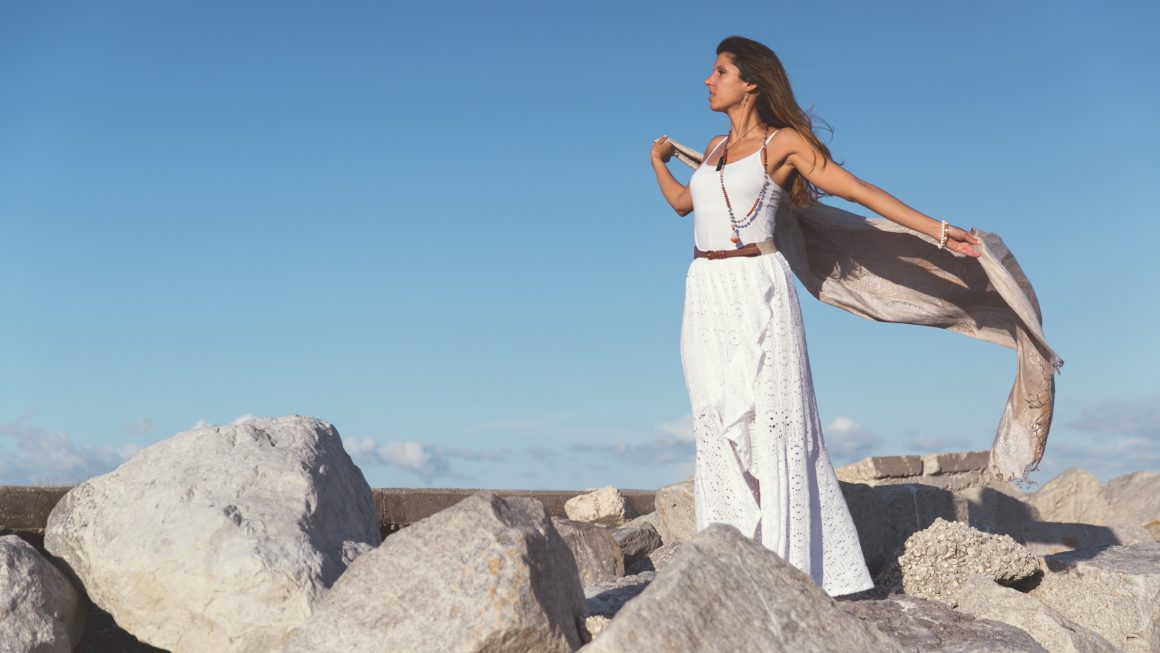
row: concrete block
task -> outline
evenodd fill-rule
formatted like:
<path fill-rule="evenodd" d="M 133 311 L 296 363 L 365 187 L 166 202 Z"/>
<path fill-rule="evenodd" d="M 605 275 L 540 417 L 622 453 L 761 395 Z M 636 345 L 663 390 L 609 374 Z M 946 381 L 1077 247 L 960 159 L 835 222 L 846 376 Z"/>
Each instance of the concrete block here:
<path fill-rule="evenodd" d="M 923 474 L 923 461 L 921 457 L 916 455 L 906 455 L 904 456 L 881 456 L 869 457 L 855 463 L 843 467 L 838 470 L 838 479 L 849 482 L 895 477 L 919 476 Z"/>
<path fill-rule="evenodd" d="M 923 456 L 923 474 L 928 475 L 934 475 L 975 471 L 980 472 L 988 467 L 990 451 L 976 451 L 972 452 L 937 453 Z"/>

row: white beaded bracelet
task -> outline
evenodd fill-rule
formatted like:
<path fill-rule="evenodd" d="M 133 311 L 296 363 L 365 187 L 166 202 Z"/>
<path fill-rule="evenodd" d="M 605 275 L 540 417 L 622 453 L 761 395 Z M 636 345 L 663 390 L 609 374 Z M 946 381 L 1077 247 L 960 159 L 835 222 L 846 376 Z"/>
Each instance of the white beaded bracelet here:
<path fill-rule="evenodd" d="M 941 223 L 940 236 L 940 240 L 938 246 L 939 249 L 943 249 L 945 246 L 949 235 L 947 229 L 948 224 L 946 220 L 942 220 Z"/>

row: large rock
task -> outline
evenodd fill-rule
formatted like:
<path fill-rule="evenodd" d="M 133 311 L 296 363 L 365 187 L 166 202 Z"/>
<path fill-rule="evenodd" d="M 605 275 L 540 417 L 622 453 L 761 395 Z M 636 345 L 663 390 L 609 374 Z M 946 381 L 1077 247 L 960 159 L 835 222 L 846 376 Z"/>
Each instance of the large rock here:
<path fill-rule="evenodd" d="M 838 605 L 844 610 L 874 625 L 881 631 L 896 639 L 908 651 L 927 653 L 1047 653 L 1045 649 L 1026 632 L 1002 622 L 975 618 L 956 611 L 940 602 L 905 596 L 891 596 L 880 600 L 839 601 Z"/>
<path fill-rule="evenodd" d="M 1034 597 L 1012 588 L 1003 586 L 981 576 L 973 576 L 964 583 L 958 596 L 957 609 L 976 618 L 989 619 L 1009 624 L 1028 633 L 1045 648 L 1053 653 L 1115 653 L 1119 650 L 1096 633 L 1072 621 Z"/>
<path fill-rule="evenodd" d="M 586 599 L 586 612 L 588 616 L 601 616 L 611 618 L 630 600 L 640 594 L 655 579 L 657 571 L 648 571 L 607 580 L 584 588 Z"/>
<path fill-rule="evenodd" d="M 1008 585 L 1036 574 L 1039 570 L 1037 561 L 1028 551 L 1009 536 L 984 533 L 959 522 L 949 522 L 939 518 L 928 528 L 916 533 L 907 540 L 904 552 L 898 561 L 904 591 L 908 595 L 941 601 L 953 607 L 963 583 L 972 575 L 982 575 L 990 580 Z"/>
<path fill-rule="evenodd" d="M 627 603 L 597 637 L 582 649 L 585 653 L 689 651 L 704 653 L 745 651 L 902 651 L 896 643 L 872 626 L 844 612 L 808 576 L 730 525 L 712 523 L 683 545 L 670 565 L 661 571 L 642 593 Z"/>
<path fill-rule="evenodd" d="M 872 577 L 876 577 L 891 565 L 906 537 L 899 537 L 898 528 L 888 517 L 888 507 L 878 493 L 876 488 L 865 484 L 839 481 L 848 508 L 858 533 L 863 556 Z"/>
<path fill-rule="evenodd" d="M 625 528 L 642 527 L 647 524 L 653 528 L 660 537 L 662 544 L 668 541 L 672 536 L 668 532 L 667 527 L 663 519 L 656 510 L 637 517 L 624 524 L 621 528 Z"/>
<path fill-rule="evenodd" d="M 565 513 L 568 519 L 576 521 L 583 521 L 603 526 L 614 527 L 622 525 L 629 520 L 638 516 L 632 505 L 615 486 L 605 486 L 594 491 L 572 497 L 565 502 Z"/>
<path fill-rule="evenodd" d="M 949 491 L 917 483 L 878 486 L 850 483 L 841 483 L 843 494 L 857 530 L 867 566 L 872 576 L 877 577 L 895 565 L 897 556 L 908 537 L 932 524 L 938 518 L 953 520 L 955 516 L 954 496 Z"/>
<path fill-rule="evenodd" d="M 695 532 L 695 520 L 693 496 L 694 484 L 693 479 L 660 487 L 655 493 L 654 502 L 656 511 L 664 522 L 664 528 L 658 528 L 666 544 L 683 542 L 692 538 Z"/>
<path fill-rule="evenodd" d="M 1115 646 L 1129 652 L 1160 651 L 1160 541 L 1131 545 L 1079 550 L 1047 556 L 1043 561 L 1048 571 L 1031 593 L 1066 617 L 1099 634 Z"/>
<path fill-rule="evenodd" d="M 623 564 L 626 569 L 637 561 L 645 557 L 650 553 L 663 545 L 663 539 L 653 524 L 649 522 L 639 522 L 635 523 L 631 522 L 615 530 L 611 533 L 619 545 L 623 555 Z"/>
<path fill-rule="evenodd" d="M 658 571 L 667 566 L 673 558 L 678 550 L 686 543 L 679 541 L 678 543 L 666 544 L 652 551 L 635 561 L 631 566 L 626 569 L 626 573 L 632 575 L 648 571 Z"/>
<path fill-rule="evenodd" d="M 0 653 L 22 653 L 33 651 L 40 653 L 68 653 L 79 642 L 84 631 L 87 603 L 68 578 L 43 557 L 34 547 L 15 535 L 0 536 Z"/>
<path fill-rule="evenodd" d="M 953 494 L 955 520 L 985 532 L 1011 535 L 1016 541 L 1026 544 L 1022 536 L 1023 530 L 1027 523 L 1038 520 L 1038 514 L 1033 506 L 1029 504 L 1015 491 L 1008 484 L 996 482 L 988 485 L 963 489 Z"/>
<path fill-rule="evenodd" d="M 1095 476 L 1078 467 L 1072 467 L 1053 478 L 1027 497 L 1027 502 L 1035 507 L 1040 521 L 1105 525 L 1112 523 L 1112 509 L 1101 493 L 1100 482 Z"/>
<path fill-rule="evenodd" d="M 620 546 L 613 533 L 606 528 L 591 523 L 552 517 L 553 527 L 568 546 L 574 556 L 581 584 L 586 587 L 624 574 L 624 557 Z"/>
<path fill-rule="evenodd" d="M 579 648 L 586 604 L 573 554 L 553 526 L 541 502 L 531 497 L 501 497 L 482 491 L 389 536 L 379 548 L 357 559 L 317 606 L 313 615 L 291 638 L 286 653 L 398 651 L 564 652 Z"/>
<path fill-rule="evenodd" d="M 987 486 L 967 489 L 954 493 L 955 519 L 985 532 L 1009 535 L 1035 555 L 1046 555 L 1074 549 L 1115 544 L 1151 541 L 1152 537 L 1143 527 L 1119 523 L 1102 524 L 1111 516 L 1106 503 L 1092 492 L 1099 491 L 1095 479 L 1082 470 L 1073 469 L 1042 486 L 1038 499 L 1033 499 L 1036 495 L 1021 495 L 1011 491 L 1007 484 L 993 483 Z M 1043 522 L 1037 505 L 1041 506 L 1051 519 Z M 1082 517 L 1090 522 L 1074 521 Z"/>
<path fill-rule="evenodd" d="M 306 620 L 313 604 L 359 554 L 380 543 L 378 518 L 369 486 L 344 449 L 339 435 L 332 425 L 314 418 L 294 416 L 186 431 L 149 447 L 115 470 L 77 486 L 64 497 L 49 516 L 44 546 L 69 565 L 96 604 L 111 614 L 121 627 L 146 643 L 173 651 L 279 651 L 290 632 Z"/>
<path fill-rule="evenodd" d="M 1154 540 L 1160 540 L 1160 472 L 1148 472 L 1140 471 L 1113 478 L 1106 483 L 1101 491 L 1101 495 L 1111 508 L 1114 520 L 1121 524 L 1146 528 Z"/>
<path fill-rule="evenodd" d="M 1138 526 L 1124 525 L 1112 525 L 1108 526 L 1078 523 L 1048 522 L 1038 522 L 1033 521 L 1025 524 L 1012 535 L 1027 546 L 1030 552 L 1038 557 L 1080 549 L 1086 549 L 1113 545 L 1130 544 L 1154 541 L 1146 529 Z"/>

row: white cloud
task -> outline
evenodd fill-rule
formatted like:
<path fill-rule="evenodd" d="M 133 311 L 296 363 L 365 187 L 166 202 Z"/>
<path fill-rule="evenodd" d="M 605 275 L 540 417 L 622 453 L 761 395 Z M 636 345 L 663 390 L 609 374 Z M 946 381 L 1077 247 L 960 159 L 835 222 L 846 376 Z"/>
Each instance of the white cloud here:
<path fill-rule="evenodd" d="M 681 465 L 687 463 L 695 458 L 695 438 L 691 413 L 674 420 L 657 423 L 653 428 L 661 434 L 648 433 L 627 441 L 608 443 L 576 442 L 566 447 L 570 452 L 584 454 L 594 454 L 602 458 L 635 465 Z M 586 467 L 591 467 L 591 463 L 586 463 Z"/>
<path fill-rule="evenodd" d="M 655 428 L 660 431 L 683 440 L 695 441 L 695 437 L 691 412 L 676 420 L 667 422 L 662 422 L 655 425 Z"/>
<path fill-rule="evenodd" d="M 108 446 L 76 445 L 65 432 L 47 430 L 24 424 L 22 419 L 12 423 L 0 426 L 0 483 L 21 485 L 36 484 L 73 484 L 109 472 L 136 454 L 141 448 L 136 444 L 128 444 L 116 447 Z"/>
<path fill-rule="evenodd" d="M 133 422 L 125 425 L 125 431 L 131 435 L 145 437 L 151 434 L 155 426 L 154 421 L 148 417 L 143 417 Z"/>
<path fill-rule="evenodd" d="M 908 444 L 910 449 L 915 450 L 919 453 L 951 452 L 975 450 L 969 443 L 960 438 L 950 437 L 943 435 L 916 434 L 910 430 Z"/>
<path fill-rule="evenodd" d="M 878 437 L 866 431 L 862 426 L 852 419 L 844 416 L 838 416 L 827 426 L 823 430 L 823 436 L 833 464 L 839 466 L 854 462 L 872 454 L 874 449 L 882 442 Z"/>
<path fill-rule="evenodd" d="M 378 447 L 377 443 L 371 438 L 350 438 L 343 436 L 342 441 L 344 448 L 351 457 L 354 462 L 359 465 L 368 464 L 379 464 L 376 451 Z"/>
<path fill-rule="evenodd" d="M 349 438 L 343 437 L 344 447 L 355 463 L 361 466 L 384 465 L 413 474 L 429 484 L 440 478 L 459 480 L 476 480 L 474 475 L 454 471 L 449 462 L 453 459 L 476 461 L 505 461 L 509 454 L 510 450 L 487 451 L 435 446 L 413 441 L 388 441 L 381 444 L 372 438 Z"/>
<path fill-rule="evenodd" d="M 1122 400 L 1105 401 L 1089 407 L 1082 411 L 1079 417 L 1069 422 L 1065 426 L 1076 430 L 1107 435 L 1139 437 L 1151 440 L 1160 440 L 1160 393 L 1132 401 Z"/>
<path fill-rule="evenodd" d="M 466 426 L 462 430 L 466 432 L 497 431 L 505 432 L 539 430 L 558 425 L 574 416 L 570 414 L 556 414 L 539 416 L 510 418 L 481 422 Z"/>
<path fill-rule="evenodd" d="M 1104 481 L 1114 476 L 1135 471 L 1160 471 L 1160 395 L 1148 395 L 1132 400 L 1113 400 L 1096 403 L 1082 410 L 1077 418 L 1061 424 L 1059 429 L 1054 428 L 1049 436 L 1044 456 L 1035 475 L 1050 478 L 1070 467 L 1081 467 Z"/>
<path fill-rule="evenodd" d="M 378 456 L 383 463 L 414 472 L 420 476 L 429 479 L 447 471 L 448 467 L 447 463 L 433 451 L 414 441 L 390 441 L 379 447 L 376 452 Z"/>
<path fill-rule="evenodd" d="M 557 450 L 546 447 L 538 446 L 530 446 L 525 448 L 525 452 L 538 461 L 548 466 L 554 466 L 556 462 L 556 458 L 558 454 Z"/>
<path fill-rule="evenodd" d="M 695 457 L 695 446 L 693 442 L 673 436 L 664 436 L 641 442 L 625 442 L 602 444 L 576 443 L 569 445 L 568 450 L 575 453 L 592 454 L 619 462 L 640 465 L 665 465 L 682 463 Z"/>

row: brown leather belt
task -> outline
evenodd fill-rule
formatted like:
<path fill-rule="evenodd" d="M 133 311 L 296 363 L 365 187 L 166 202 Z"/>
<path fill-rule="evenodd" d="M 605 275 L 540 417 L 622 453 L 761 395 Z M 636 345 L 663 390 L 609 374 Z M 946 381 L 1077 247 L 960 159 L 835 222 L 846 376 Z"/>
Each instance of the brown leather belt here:
<path fill-rule="evenodd" d="M 756 256 L 764 253 L 757 243 L 750 243 L 739 248 L 731 250 L 711 250 L 703 251 L 694 246 L 694 259 L 699 258 L 718 259 L 739 256 Z M 772 249 L 772 241 L 766 241 L 770 243 L 769 249 Z"/>

